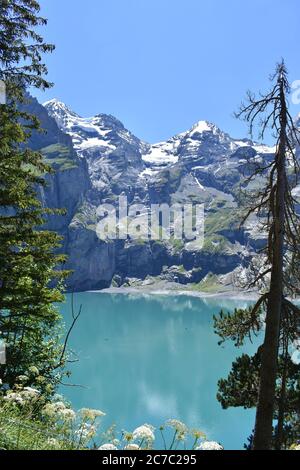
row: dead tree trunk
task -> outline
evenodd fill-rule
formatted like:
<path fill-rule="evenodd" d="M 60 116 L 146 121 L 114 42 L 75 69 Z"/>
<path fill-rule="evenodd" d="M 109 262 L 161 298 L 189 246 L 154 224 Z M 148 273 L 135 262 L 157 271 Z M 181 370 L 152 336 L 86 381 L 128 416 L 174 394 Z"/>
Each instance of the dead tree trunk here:
<path fill-rule="evenodd" d="M 277 429 L 275 441 L 275 450 L 281 450 L 283 444 L 284 430 L 284 421 L 286 405 L 286 393 L 288 374 L 288 362 L 289 358 L 288 349 L 288 339 L 286 345 L 285 345 L 283 357 L 284 362 L 282 375 L 281 382 L 281 388 L 278 406 L 278 414 Z"/>
<path fill-rule="evenodd" d="M 273 206 L 273 223 L 271 229 L 273 232 L 273 246 L 269 247 L 271 258 L 271 276 L 270 287 L 267 305 L 265 338 L 262 350 L 262 359 L 260 375 L 260 385 L 258 403 L 256 415 L 255 429 L 253 445 L 254 450 L 271 450 L 275 394 L 275 389 L 278 366 L 278 355 L 281 311 L 284 292 L 283 291 L 283 265 L 285 221 L 286 165 L 286 155 L 287 145 L 286 138 L 287 116 L 287 110 L 284 86 L 283 81 L 280 86 L 280 135 L 276 157 L 276 166 L 277 174 Z"/>

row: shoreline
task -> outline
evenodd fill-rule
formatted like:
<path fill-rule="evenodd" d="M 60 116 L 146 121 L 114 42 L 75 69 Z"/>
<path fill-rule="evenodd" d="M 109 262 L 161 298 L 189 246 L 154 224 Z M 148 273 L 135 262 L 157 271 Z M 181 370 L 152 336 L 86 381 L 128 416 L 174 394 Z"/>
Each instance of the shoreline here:
<path fill-rule="evenodd" d="M 120 294 L 125 295 L 136 294 L 141 295 L 172 296 L 184 296 L 202 298 L 223 298 L 235 300 L 245 300 L 254 301 L 258 299 L 258 293 L 254 292 L 247 292 L 245 293 L 232 290 L 221 292 L 213 292 L 197 291 L 181 289 L 175 289 L 167 288 L 163 290 L 159 289 L 142 288 L 132 287 L 111 287 L 98 290 L 92 290 L 86 291 L 91 293 L 108 294 Z"/>

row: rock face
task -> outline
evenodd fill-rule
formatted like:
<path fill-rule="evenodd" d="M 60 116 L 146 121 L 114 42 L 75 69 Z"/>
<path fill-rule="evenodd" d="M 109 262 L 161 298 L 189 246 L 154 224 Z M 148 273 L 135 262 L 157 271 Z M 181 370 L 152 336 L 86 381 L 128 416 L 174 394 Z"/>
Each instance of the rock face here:
<path fill-rule="evenodd" d="M 37 99 L 31 98 L 29 102 L 26 106 L 26 111 L 37 116 L 40 122 L 43 132 L 34 131 L 29 140 L 29 146 L 35 150 L 40 150 L 43 155 L 46 162 L 50 164 L 55 171 L 53 175 L 46 175 L 47 187 L 45 190 L 40 190 L 40 197 L 47 207 L 54 208 L 66 208 L 66 217 L 61 217 L 51 216 L 47 225 L 52 229 L 60 232 L 65 236 L 68 231 L 69 224 L 72 219 L 72 215 L 90 187 L 87 162 L 79 158 L 73 146 L 72 137 L 60 130 L 54 118 L 52 118 L 44 107 L 38 103 Z"/>
<path fill-rule="evenodd" d="M 255 230 L 257 226 L 255 220 L 242 232 L 238 228 L 240 218 L 237 198 L 240 184 L 245 172 L 245 165 L 248 161 L 271 156 L 273 149 L 245 140 L 234 140 L 213 124 L 205 121 L 198 122 L 189 130 L 173 137 L 167 141 L 151 145 L 138 139 L 113 116 L 101 114 L 91 118 L 82 118 L 58 100 L 51 100 L 42 106 L 34 99 L 30 104 L 30 108 L 40 119 L 47 134 L 33 134 L 30 144 L 33 148 L 41 150 L 45 158 L 56 170 L 56 174 L 47 177 L 49 187 L 40 195 L 46 206 L 66 208 L 67 216 L 52 216 L 48 222 L 48 228 L 59 231 L 64 237 L 63 251 L 69 255 L 68 267 L 74 271 L 68 282 L 71 290 L 97 289 L 110 286 L 112 279 L 119 286 L 129 278 L 144 279 L 148 276 L 161 276 L 166 279 L 185 284 L 192 282 L 198 282 L 210 273 L 225 275 L 246 263 L 254 250 L 262 243 L 263 236 Z M 148 208 L 153 204 L 205 204 L 205 235 L 203 248 L 188 240 L 178 240 L 172 237 L 168 240 L 99 240 L 96 231 L 98 205 L 106 203 L 117 204 L 119 195 L 127 196 L 129 204 L 142 204 Z"/>

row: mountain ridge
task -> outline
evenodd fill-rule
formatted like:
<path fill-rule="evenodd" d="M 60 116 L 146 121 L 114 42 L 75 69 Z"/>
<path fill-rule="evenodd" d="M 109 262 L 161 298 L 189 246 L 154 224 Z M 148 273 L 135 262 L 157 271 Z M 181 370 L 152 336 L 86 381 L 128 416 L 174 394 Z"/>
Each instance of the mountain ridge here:
<path fill-rule="evenodd" d="M 46 127 L 56 123 L 58 141 L 62 132 L 71 142 L 71 164 L 60 166 L 55 162 L 62 160 L 61 153 L 53 154 L 53 164 L 57 170 L 55 176 L 48 178 L 48 187 L 43 195 L 44 204 L 54 208 L 67 203 L 68 216 L 62 221 L 55 217 L 48 221 L 48 227 L 58 230 L 64 237 L 63 251 L 69 256 L 67 267 L 75 271 L 68 281 L 68 288 L 74 290 L 99 289 L 113 285 L 127 285 L 171 281 L 178 285 L 188 285 L 201 289 L 211 277 L 226 282 L 239 271 L 244 271 L 250 259 L 263 242 L 263 238 L 257 228 L 257 220 L 252 220 L 243 230 L 239 230 L 239 214 L 238 191 L 249 160 L 272 158 L 273 148 L 252 142 L 248 139 L 235 139 L 208 121 L 198 121 L 188 130 L 178 134 L 165 141 L 152 144 L 145 142 L 134 135 L 115 117 L 101 113 L 89 118 L 83 118 L 55 98 L 40 106 L 37 115 L 47 112 L 50 120 Z M 97 208 L 102 203 L 116 204 L 119 195 L 127 196 L 129 204 L 142 204 L 150 209 L 151 204 L 205 204 L 205 236 L 203 248 L 199 249 L 194 243 L 187 240 L 99 240 L 96 234 Z M 69 193 L 68 200 L 62 196 Z"/>

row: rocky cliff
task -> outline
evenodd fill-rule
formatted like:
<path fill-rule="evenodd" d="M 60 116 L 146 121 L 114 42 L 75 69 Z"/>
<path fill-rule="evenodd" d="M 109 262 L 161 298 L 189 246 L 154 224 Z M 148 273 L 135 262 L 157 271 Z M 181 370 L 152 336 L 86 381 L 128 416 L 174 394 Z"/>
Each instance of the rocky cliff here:
<path fill-rule="evenodd" d="M 52 164 L 56 171 L 55 175 L 48 177 L 48 186 L 41 196 L 46 206 L 66 208 L 68 215 L 51 217 L 47 226 L 60 232 L 64 237 L 64 250 L 69 256 L 68 265 L 74 272 L 70 278 L 68 288 L 76 290 L 96 289 L 142 280 L 147 283 L 156 278 L 169 280 L 184 284 L 201 285 L 216 275 L 227 276 L 246 265 L 253 253 L 262 243 L 263 235 L 258 231 L 255 219 L 243 230 L 239 230 L 240 215 L 238 202 L 240 185 L 249 161 L 271 158 L 274 149 L 254 143 L 249 140 L 236 140 L 220 130 L 216 125 L 205 121 L 198 122 L 189 130 L 173 137 L 167 141 L 151 145 L 140 140 L 124 127 L 122 123 L 113 116 L 101 114 L 91 118 L 82 118 L 58 100 L 51 100 L 42 106 L 33 99 L 30 107 L 40 119 L 47 134 L 32 136 L 31 145 L 41 150 L 46 160 Z M 148 207 L 154 203 L 182 204 L 194 202 L 205 205 L 205 232 L 204 245 L 200 250 L 192 241 L 171 239 L 167 240 L 99 240 L 96 233 L 97 207 L 104 203 L 116 204 L 119 195 L 127 196 L 129 205 L 140 203 Z"/>

